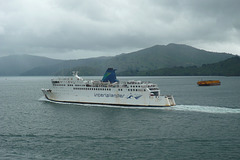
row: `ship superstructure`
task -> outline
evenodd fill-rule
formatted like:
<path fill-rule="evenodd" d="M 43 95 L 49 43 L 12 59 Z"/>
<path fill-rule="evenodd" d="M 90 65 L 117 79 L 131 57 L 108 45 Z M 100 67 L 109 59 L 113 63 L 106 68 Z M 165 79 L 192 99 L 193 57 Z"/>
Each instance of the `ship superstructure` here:
<path fill-rule="evenodd" d="M 123 81 L 119 82 L 116 78 L 115 69 L 111 68 L 108 68 L 103 77 L 102 80 L 84 80 L 83 78 L 79 77 L 77 72 L 73 72 L 73 77 L 60 78 L 56 78 L 51 80 L 52 84 L 52 89 L 42 89 L 45 96 L 48 100 L 58 102 L 62 102 L 94 104 L 114 105 L 127 106 L 150 106 L 155 107 L 168 106 L 172 106 L 176 105 L 173 96 L 169 95 L 166 96 L 160 95 L 160 90 L 157 85 L 150 82 L 145 82 L 132 80 L 128 81 Z"/>

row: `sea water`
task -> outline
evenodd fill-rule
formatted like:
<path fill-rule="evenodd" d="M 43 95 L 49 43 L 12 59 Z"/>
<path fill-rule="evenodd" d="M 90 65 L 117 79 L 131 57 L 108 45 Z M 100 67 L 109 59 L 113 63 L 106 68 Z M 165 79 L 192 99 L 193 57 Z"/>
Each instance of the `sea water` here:
<path fill-rule="evenodd" d="M 20 159 L 100 159 L 108 160 L 117 159 L 193 159 L 209 159 L 213 160 L 224 159 L 240 159 L 240 77 L 119 77 L 120 80 L 137 80 L 150 81 L 158 84 L 162 94 L 174 96 L 177 105 L 172 107 L 156 108 L 146 108 L 112 106 L 81 105 L 54 103 L 43 101 L 41 88 L 47 88 L 51 87 L 50 80 L 53 77 L 0 77 L 0 159 L 7 159 L 11 160 Z M 218 79 L 223 83 L 219 86 L 201 87 L 197 86 L 196 82 L 202 79 Z M 90 79 L 101 79 L 101 77 L 83 77 Z"/>

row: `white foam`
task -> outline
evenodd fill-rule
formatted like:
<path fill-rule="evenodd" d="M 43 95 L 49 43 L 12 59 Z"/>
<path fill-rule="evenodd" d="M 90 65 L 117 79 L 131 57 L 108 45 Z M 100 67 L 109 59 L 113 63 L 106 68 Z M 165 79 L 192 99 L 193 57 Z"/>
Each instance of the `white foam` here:
<path fill-rule="evenodd" d="M 209 106 L 192 105 L 176 105 L 178 106 L 174 106 L 170 108 L 174 110 L 185 111 L 201 112 L 210 113 L 217 113 L 221 114 L 232 113 L 240 113 L 240 109 L 236 109 L 223 107 Z"/>
<path fill-rule="evenodd" d="M 38 99 L 40 101 L 50 101 L 48 100 L 47 100 L 44 96 Z"/>

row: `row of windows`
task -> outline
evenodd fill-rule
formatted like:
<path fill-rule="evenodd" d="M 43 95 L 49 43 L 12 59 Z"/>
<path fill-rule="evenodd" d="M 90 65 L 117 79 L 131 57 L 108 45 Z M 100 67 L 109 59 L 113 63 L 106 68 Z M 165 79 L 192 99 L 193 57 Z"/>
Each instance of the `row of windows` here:
<path fill-rule="evenodd" d="M 146 89 L 128 89 L 128 91 L 146 91 Z"/>
<path fill-rule="evenodd" d="M 107 91 L 111 91 L 111 89 L 109 88 L 72 88 L 75 90 L 102 90 L 105 91 L 103 90 Z M 146 89 L 128 89 L 128 91 L 146 91 Z M 118 89 L 118 91 L 123 91 L 123 89 Z"/>
<path fill-rule="evenodd" d="M 100 90 L 111 91 L 111 88 L 72 88 L 75 90 Z M 146 89 L 128 89 L 128 91 L 146 91 Z M 65 86 L 65 84 L 53 84 L 53 86 Z M 118 89 L 118 91 L 123 91 L 123 89 Z M 74 85 L 68 84 L 68 86 L 72 86 Z"/>
<path fill-rule="evenodd" d="M 109 88 L 72 88 L 75 90 L 100 90 L 111 91 L 111 89 Z"/>
<path fill-rule="evenodd" d="M 53 86 L 66 86 L 67 85 L 63 84 L 59 83 L 59 80 L 57 84 L 56 81 L 53 81 Z M 141 86 L 130 85 L 132 86 L 130 86 L 131 88 L 133 87 L 136 88 L 134 87 L 138 88 L 141 88 Z M 75 84 L 75 86 L 84 86 L 86 85 L 83 85 Z M 68 87 L 69 86 L 74 86 L 73 84 L 67 84 Z M 118 86 L 113 86 L 116 87 L 120 87 Z"/>
<path fill-rule="evenodd" d="M 74 86 L 86 86 L 84 85 L 74 84 L 76 85 Z"/>
<path fill-rule="evenodd" d="M 132 85 L 134 86 L 130 85 L 130 87 L 134 87 L 139 88 L 142 86 L 138 86 Z"/>
<path fill-rule="evenodd" d="M 53 86 L 65 86 L 65 84 L 53 84 Z"/>

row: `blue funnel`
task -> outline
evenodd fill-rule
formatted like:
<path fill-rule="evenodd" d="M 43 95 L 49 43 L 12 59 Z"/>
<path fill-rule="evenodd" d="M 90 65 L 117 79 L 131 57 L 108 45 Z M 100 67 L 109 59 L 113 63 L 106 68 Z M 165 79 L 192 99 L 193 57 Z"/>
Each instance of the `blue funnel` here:
<path fill-rule="evenodd" d="M 110 83 L 119 82 L 116 78 L 115 70 L 117 69 L 109 68 L 108 68 L 104 75 L 102 79 L 103 82 L 108 82 L 109 80 Z"/>

